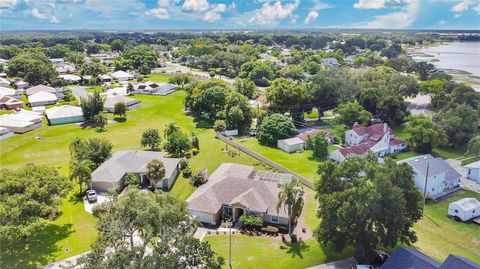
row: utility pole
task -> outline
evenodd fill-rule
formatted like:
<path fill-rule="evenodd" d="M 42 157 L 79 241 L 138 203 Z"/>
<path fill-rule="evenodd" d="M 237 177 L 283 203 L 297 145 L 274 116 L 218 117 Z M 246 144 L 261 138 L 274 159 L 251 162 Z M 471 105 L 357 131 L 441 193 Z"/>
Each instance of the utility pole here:
<path fill-rule="evenodd" d="M 228 222 L 229 230 L 229 268 L 232 268 L 231 261 L 232 257 L 231 259 L 232 243 L 232 229 L 231 231 L 233 223 L 231 220 Z"/>
<path fill-rule="evenodd" d="M 426 174 L 425 178 L 424 187 L 424 193 L 423 191 L 424 199 L 424 204 L 422 210 L 422 215 L 423 213 L 426 201 L 426 193 L 428 180 L 429 168 L 429 162 L 427 162 Z"/>

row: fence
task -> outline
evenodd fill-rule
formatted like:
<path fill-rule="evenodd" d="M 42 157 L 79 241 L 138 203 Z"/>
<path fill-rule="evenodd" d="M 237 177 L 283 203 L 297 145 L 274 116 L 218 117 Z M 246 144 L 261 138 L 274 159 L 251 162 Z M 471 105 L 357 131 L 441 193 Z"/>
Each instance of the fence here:
<path fill-rule="evenodd" d="M 265 157 L 257 153 L 238 144 L 226 137 L 219 133 L 217 133 L 216 136 L 218 139 L 239 150 L 244 153 L 270 166 L 273 168 L 282 172 L 294 175 L 297 179 L 307 187 L 311 189 L 315 188 L 314 187 L 314 183 L 310 180 L 301 176 L 298 174 L 285 167 L 280 165 Z"/>

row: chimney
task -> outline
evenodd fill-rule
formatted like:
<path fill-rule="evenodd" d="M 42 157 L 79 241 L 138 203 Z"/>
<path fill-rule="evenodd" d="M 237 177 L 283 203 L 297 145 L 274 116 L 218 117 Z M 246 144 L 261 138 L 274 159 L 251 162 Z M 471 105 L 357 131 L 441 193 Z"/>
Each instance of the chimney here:
<path fill-rule="evenodd" d="M 387 123 L 384 123 L 383 129 L 384 133 L 387 133 L 388 127 Z"/>
<path fill-rule="evenodd" d="M 359 126 L 358 122 L 355 122 L 353 126 L 355 126 L 353 127 Z"/>

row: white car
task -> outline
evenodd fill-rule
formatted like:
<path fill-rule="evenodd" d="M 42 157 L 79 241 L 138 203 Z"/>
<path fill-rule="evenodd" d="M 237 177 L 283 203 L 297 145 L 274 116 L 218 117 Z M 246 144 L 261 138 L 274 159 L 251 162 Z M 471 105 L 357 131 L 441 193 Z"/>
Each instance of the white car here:
<path fill-rule="evenodd" d="M 87 198 L 88 202 L 92 203 L 97 202 L 97 195 L 95 190 L 87 190 L 86 193 Z"/>
<path fill-rule="evenodd" d="M 375 269 L 375 267 L 371 265 L 356 265 L 351 268 L 353 269 Z"/>

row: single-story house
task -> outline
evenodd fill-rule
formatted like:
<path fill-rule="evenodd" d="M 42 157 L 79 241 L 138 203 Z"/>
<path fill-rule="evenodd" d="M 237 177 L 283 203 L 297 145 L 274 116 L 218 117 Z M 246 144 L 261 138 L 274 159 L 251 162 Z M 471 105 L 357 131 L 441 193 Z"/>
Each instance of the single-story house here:
<path fill-rule="evenodd" d="M 18 99 L 19 99 L 23 96 L 21 96 L 21 91 L 19 91 L 15 89 L 8 87 L 6 87 L 0 86 L 0 96 L 7 96 L 12 97 Z"/>
<path fill-rule="evenodd" d="M 14 135 L 14 131 L 8 128 L 2 127 L 0 127 L 0 141 L 3 140 L 7 139 L 8 138 L 13 136 Z"/>
<path fill-rule="evenodd" d="M 115 88 L 111 88 L 107 90 L 107 91 L 103 94 L 108 96 L 113 95 L 127 95 L 127 87 L 117 87 Z"/>
<path fill-rule="evenodd" d="M 52 105 L 57 103 L 58 99 L 56 95 L 52 93 L 40 91 L 41 92 L 38 92 L 28 96 L 28 99 L 30 106 L 34 107 L 35 106 L 39 106 Z"/>
<path fill-rule="evenodd" d="M 0 127 L 4 127 L 8 128 L 12 130 L 16 133 L 23 133 L 31 131 L 37 128 L 42 127 L 42 115 L 31 111 L 22 110 L 22 111 L 16 113 L 10 114 L 0 115 Z"/>
<path fill-rule="evenodd" d="M 418 156 L 399 161 L 398 163 L 402 163 L 405 162 L 410 165 L 413 169 L 415 184 L 419 190 L 419 191 L 423 193 L 425 189 L 425 180 L 426 182 L 426 193 L 427 197 L 434 199 L 441 197 L 457 190 L 460 188 L 460 182 L 461 174 L 454 169 L 448 162 L 441 158 L 435 158 L 429 154 Z M 428 169 L 428 178 L 426 180 L 427 174 Z"/>
<path fill-rule="evenodd" d="M 111 82 L 113 79 L 110 75 L 104 74 L 100 76 L 100 80 L 102 83 L 105 82 Z"/>
<path fill-rule="evenodd" d="M 134 85 L 134 93 L 144 94 L 163 95 L 161 96 L 167 95 L 173 92 L 177 89 L 177 86 L 173 84 L 167 83 L 160 83 L 152 82 L 148 81 L 150 82 L 137 83 L 139 84 Z"/>
<path fill-rule="evenodd" d="M 477 182 L 478 183 L 480 183 L 480 161 L 479 161 L 463 166 L 466 168 L 467 174 L 467 178 L 468 178 Z"/>
<path fill-rule="evenodd" d="M 35 106 L 37 107 L 32 107 L 32 111 L 42 115 L 45 115 L 46 111 L 46 107 L 44 106 Z"/>
<path fill-rule="evenodd" d="M 311 130 L 305 131 L 296 136 L 306 142 L 308 139 L 308 137 L 312 138 L 316 136 L 318 134 L 323 134 L 323 136 L 331 145 L 334 141 L 335 134 L 331 131 L 326 131 L 317 129 L 313 129 Z"/>
<path fill-rule="evenodd" d="M 332 57 L 327 57 L 329 58 L 325 58 L 321 60 L 321 63 L 330 67 L 336 68 L 341 66 L 340 65 L 340 64 L 336 58 Z"/>
<path fill-rule="evenodd" d="M 125 81 L 133 79 L 135 77 L 131 74 L 120 70 L 121 71 L 117 71 L 111 74 L 111 76 L 119 81 Z"/>
<path fill-rule="evenodd" d="M 1 96 L 0 94 L 0 109 L 12 110 L 19 111 L 23 106 L 24 102 L 21 101 L 15 98 L 8 96 Z"/>
<path fill-rule="evenodd" d="M 442 263 L 435 260 L 419 251 L 402 247 L 398 247 L 386 261 L 385 263 L 380 266 L 380 269 L 480 269 L 480 265 L 477 264 L 463 257 L 455 255 L 449 255 L 446 260 Z"/>
<path fill-rule="evenodd" d="M 163 152 L 144 151 L 132 150 L 128 150 L 124 151 L 118 151 L 113 154 L 112 157 L 99 166 L 92 174 L 92 179 L 91 188 L 99 192 L 105 192 L 112 187 L 118 191 L 122 191 L 124 187 L 124 178 L 127 173 L 133 173 L 138 175 L 142 184 L 148 183 L 150 182 L 146 175 L 146 168 L 148 163 L 154 159 L 158 159 L 163 162 L 165 169 L 165 177 L 159 182 L 154 185 L 158 188 L 170 189 L 177 177 L 179 172 L 178 168 L 180 160 L 179 158 L 166 158 Z"/>
<path fill-rule="evenodd" d="M 135 99 L 120 95 L 112 95 L 106 97 L 104 105 L 104 109 L 112 113 L 114 112 L 114 108 L 115 104 L 123 102 L 126 106 L 127 110 L 131 110 L 140 106 L 141 105 L 141 101 Z"/>
<path fill-rule="evenodd" d="M 475 198 L 463 198 L 463 199 L 453 202 L 449 204 L 448 213 L 449 216 L 457 217 L 461 219 L 463 221 L 467 221 L 473 218 L 480 216 L 480 202 Z"/>
<path fill-rule="evenodd" d="M 254 215 L 262 218 L 264 223 L 280 224 L 284 225 L 288 224 L 288 215 L 285 208 L 282 207 L 277 213 L 276 206 L 278 199 L 278 193 L 280 192 L 279 183 L 292 180 L 292 175 L 257 170 L 253 167 L 232 163 L 224 163 L 208 177 L 208 181 L 196 189 L 187 200 L 187 211 L 200 222 L 210 225 L 217 225 L 224 214 L 236 221 L 244 214 Z"/>
<path fill-rule="evenodd" d="M 0 78 L 0 86 L 3 87 L 10 87 L 11 83 L 12 82 L 5 78 Z"/>
<path fill-rule="evenodd" d="M 13 84 L 15 85 L 17 89 L 22 89 L 22 90 L 27 88 L 29 85 L 28 83 L 22 80 L 18 80 L 20 81 L 17 81 Z"/>
<path fill-rule="evenodd" d="M 70 74 L 66 74 L 64 75 L 59 75 L 59 79 L 60 78 L 66 81 L 71 83 L 75 83 L 81 81 L 82 78 L 79 76 Z"/>
<path fill-rule="evenodd" d="M 50 125 L 64 124 L 67 123 L 81 122 L 85 121 L 85 119 L 81 108 L 76 106 L 66 105 L 62 105 L 64 106 L 54 107 L 50 108 L 46 110 L 46 115 Z"/>
<path fill-rule="evenodd" d="M 44 85 L 37 85 L 26 89 L 26 93 L 28 97 L 29 96 L 39 92 L 45 92 L 53 94 L 56 94 L 56 90 L 52 87 Z"/>
<path fill-rule="evenodd" d="M 55 70 L 60 74 L 68 74 L 72 73 L 76 71 L 76 68 L 74 66 L 64 63 L 62 63 L 57 66 Z"/>
<path fill-rule="evenodd" d="M 279 140 L 277 142 L 277 148 L 278 148 L 286 152 L 291 153 L 304 149 L 305 145 L 305 141 L 304 141 L 298 137 L 293 137 L 291 138 Z"/>

